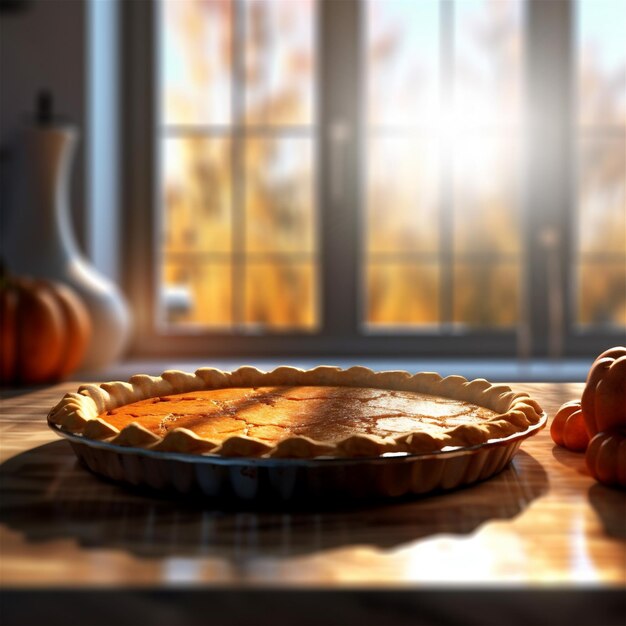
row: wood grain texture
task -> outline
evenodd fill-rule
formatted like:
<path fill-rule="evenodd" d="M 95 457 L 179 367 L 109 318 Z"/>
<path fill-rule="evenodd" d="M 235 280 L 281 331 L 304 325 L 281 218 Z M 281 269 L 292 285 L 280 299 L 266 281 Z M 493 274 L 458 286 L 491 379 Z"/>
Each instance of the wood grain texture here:
<path fill-rule="evenodd" d="M 553 447 L 547 428 L 526 442 L 509 467 L 490 480 L 462 490 L 403 501 L 337 510 L 215 510 L 209 504 L 139 492 L 100 480 L 78 465 L 68 443 L 57 438 L 47 427 L 44 417 L 65 391 L 76 389 L 78 382 L 40 389 L 3 392 L 0 410 L 1 449 L 0 578 L 2 585 L 37 589 L 53 585 L 75 588 L 129 585 L 161 588 L 181 585 L 241 588 L 280 587 L 380 587 L 486 585 L 558 586 L 583 583 L 610 587 L 626 585 L 626 493 L 596 484 L 584 468 L 584 456 Z M 552 417 L 561 403 L 581 396 L 583 384 L 515 383 L 513 389 L 530 393 Z"/>

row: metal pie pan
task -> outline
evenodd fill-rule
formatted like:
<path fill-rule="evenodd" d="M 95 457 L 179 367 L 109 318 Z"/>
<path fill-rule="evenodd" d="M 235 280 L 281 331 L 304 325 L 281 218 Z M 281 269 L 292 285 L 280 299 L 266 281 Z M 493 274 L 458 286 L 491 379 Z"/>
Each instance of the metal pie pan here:
<path fill-rule="evenodd" d="M 79 434 L 69 433 L 50 423 L 50 428 L 60 436 L 68 439 L 77 457 L 95 474 L 119 482 L 139 487 L 209 499 L 254 503 L 341 500 L 357 500 L 377 498 L 396 498 L 458 488 L 485 480 L 504 469 L 516 453 L 524 439 L 535 434 L 546 425 L 547 415 L 543 413 L 540 421 L 526 430 L 501 439 L 494 439 L 473 447 L 445 449 L 427 454 L 393 453 L 375 457 L 338 458 L 324 457 L 309 459 L 230 457 L 165 452 L 124 446 L 88 439 Z"/>

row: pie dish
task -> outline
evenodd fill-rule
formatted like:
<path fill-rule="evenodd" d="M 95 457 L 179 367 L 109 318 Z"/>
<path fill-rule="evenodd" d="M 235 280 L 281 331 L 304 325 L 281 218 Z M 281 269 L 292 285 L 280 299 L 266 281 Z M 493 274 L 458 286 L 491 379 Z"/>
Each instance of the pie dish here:
<path fill-rule="evenodd" d="M 395 497 L 453 489 L 487 479 L 505 468 L 523 441 L 545 427 L 547 416 L 531 397 L 481 379 L 469 381 L 462 377 L 397 371 L 375 372 L 364 367 L 340 368 L 323 366 L 308 371 L 283 366 L 267 373 L 248 366 L 229 373 L 203 367 L 194 373 L 169 370 L 157 377 L 140 374 L 122 382 L 83 385 L 75 392 L 66 394 L 47 416 L 50 428 L 69 441 L 77 457 L 95 474 L 123 483 L 223 502 L 294 505 Z"/>
<path fill-rule="evenodd" d="M 434 373 L 411 374 L 400 371 L 375 372 L 361 366 L 346 370 L 324 366 L 306 371 L 285 366 L 267 373 L 248 366 L 229 373 L 204 367 L 191 374 L 168 370 L 158 377 L 135 375 L 129 381 L 82 385 L 76 393 L 68 393 L 50 413 L 47 419 L 62 431 L 79 434 L 86 440 L 106 441 L 119 446 L 167 452 L 227 457 L 300 458 L 325 458 L 375 457 L 390 453 L 422 454 L 470 447 L 524 432 L 541 421 L 542 409 L 526 394 L 514 393 L 509 387 L 492 384 L 482 379 L 469 381 L 459 376 L 442 377 Z"/>

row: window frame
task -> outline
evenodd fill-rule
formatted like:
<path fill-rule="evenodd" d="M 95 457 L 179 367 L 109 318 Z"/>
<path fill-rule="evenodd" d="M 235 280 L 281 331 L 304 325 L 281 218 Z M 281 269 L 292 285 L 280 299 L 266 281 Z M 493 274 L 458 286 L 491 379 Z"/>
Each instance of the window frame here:
<path fill-rule="evenodd" d="M 362 93 L 364 73 L 363 11 L 359 0 L 320 1 L 317 32 L 325 44 L 318 46 L 317 126 L 313 130 L 317 156 L 315 181 L 318 213 L 319 296 L 321 301 L 319 333 L 303 332 L 180 330 L 164 333 L 156 324 L 156 288 L 159 272 L 156 247 L 158 222 L 154 209 L 159 205 L 157 88 L 155 2 L 122 3 L 124 121 L 123 125 L 124 247 L 125 286 L 136 321 L 131 353 L 136 357 L 264 356 L 295 355 L 319 356 L 331 354 L 362 356 L 517 356 L 521 358 L 593 354 L 621 340 L 624 333 L 574 328 L 571 310 L 573 289 L 572 236 L 575 212 L 566 209 L 575 206 L 572 118 L 573 54 L 573 9 L 571 1 L 529 2 L 526 9 L 526 76 L 529 117 L 524 126 L 529 139 L 523 155 L 521 212 L 523 221 L 522 266 L 519 325 L 513 330 L 459 328 L 451 324 L 391 332 L 365 330 L 359 317 L 364 301 L 359 261 L 365 257 L 362 249 L 365 124 Z M 556 265 L 563 306 L 560 310 L 551 309 L 545 268 Z M 538 235 L 548 227 L 561 234 L 562 245 L 548 251 Z M 332 179 L 336 159 L 342 159 L 342 178 L 339 195 Z M 539 100 L 528 95 L 543 87 L 547 76 L 553 85 Z M 547 127 L 553 139 L 550 150 L 545 150 Z M 546 204 L 546 195 L 553 210 L 532 210 Z M 335 81 L 342 89 L 323 89 Z M 554 162 L 562 169 L 551 177 Z M 533 145 L 543 146 L 541 151 L 533 151 Z"/>

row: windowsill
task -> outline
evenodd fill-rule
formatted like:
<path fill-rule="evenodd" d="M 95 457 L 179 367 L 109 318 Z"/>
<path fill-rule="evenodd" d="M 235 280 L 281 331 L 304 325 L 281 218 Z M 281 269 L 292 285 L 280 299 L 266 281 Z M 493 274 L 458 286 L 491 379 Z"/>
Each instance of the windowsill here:
<path fill-rule="evenodd" d="M 461 375 L 469 379 L 484 378 L 496 382 L 584 382 L 593 359 L 537 359 L 521 361 L 515 359 L 459 358 L 440 359 L 428 358 L 394 358 L 330 357 L 311 358 L 283 357 L 274 359 L 264 358 L 208 358 L 204 360 L 164 359 L 141 360 L 135 359 L 124 361 L 110 367 L 106 371 L 75 376 L 84 380 L 126 380 L 132 375 L 138 373 L 157 375 L 168 369 L 176 369 L 184 371 L 193 371 L 200 367 L 212 367 L 224 370 L 232 370 L 244 365 L 257 367 L 263 370 L 270 370 L 283 364 L 307 369 L 320 365 L 332 365 L 346 368 L 355 365 L 361 365 L 376 370 L 400 369 L 412 372 L 425 371 L 435 371 L 444 376 L 455 374 Z"/>

